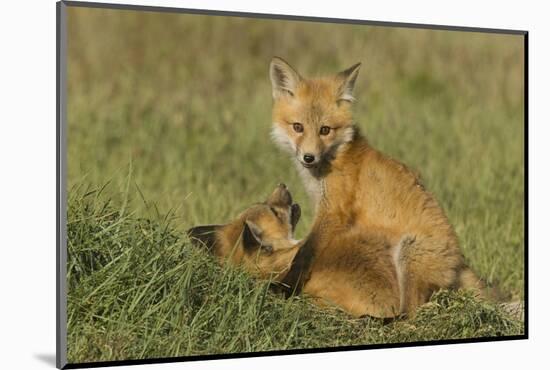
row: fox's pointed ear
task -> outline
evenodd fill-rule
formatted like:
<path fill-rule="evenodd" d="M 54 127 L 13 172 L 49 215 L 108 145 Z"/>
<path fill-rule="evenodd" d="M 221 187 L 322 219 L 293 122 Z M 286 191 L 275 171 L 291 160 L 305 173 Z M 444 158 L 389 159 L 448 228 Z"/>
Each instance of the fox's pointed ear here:
<path fill-rule="evenodd" d="M 354 86 L 360 69 L 361 63 L 357 63 L 349 68 L 337 74 L 337 79 L 341 81 L 341 83 L 338 92 L 338 100 L 343 101 L 354 102 L 353 92 Z"/>
<path fill-rule="evenodd" d="M 204 247 L 211 251 L 212 251 L 218 239 L 217 237 L 217 233 L 222 226 L 223 225 L 203 225 L 191 228 L 187 230 L 187 234 L 192 244 L 199 247 Z"/>
<path fill-rule="evenodd" d="M 243 246 L 246 251 L 253 251 L 260 247 L 262 243 L 261 238 L 262 231 L 257 225 L 250 221 L 244 221 L 244 227 L 242 237 Z"/>
<path fill-rule="evenodd" d="M 272 85 L 272 90 L 273 98 L 276 99 L 282 96 L 287 95 L 294 96 L 298 84 L 302 78 L 288 63 L 281 58 L 277 57 L 273 57 L 270 64 L 270 77 Z"/>

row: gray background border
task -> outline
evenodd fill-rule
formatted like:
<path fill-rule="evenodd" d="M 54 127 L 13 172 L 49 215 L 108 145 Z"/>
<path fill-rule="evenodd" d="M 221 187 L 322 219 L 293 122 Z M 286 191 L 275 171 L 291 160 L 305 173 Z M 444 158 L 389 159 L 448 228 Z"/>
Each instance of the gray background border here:
<path fill-rule="evenodd" d="M 57 178 L 56 195 L 57 205 L 56 218 L 57 240 L 56 261 L 56 279 L 57 283 L 56 296 L 57 309 L 56 314 L 56 367 L 61 368 L 67 364 L 67 288 L 66 284 L 67 266 L 67 176 L 66 170 L 67 166 L 66 140 L 67 126 L 67 41 L 66 28 L 67 24 L 66 5 L 59 1 L 56 5 L 56 34 L 57 38 L 56 51 L 56 129 L 57 133 L 56 140 L 56 172 Z"/>

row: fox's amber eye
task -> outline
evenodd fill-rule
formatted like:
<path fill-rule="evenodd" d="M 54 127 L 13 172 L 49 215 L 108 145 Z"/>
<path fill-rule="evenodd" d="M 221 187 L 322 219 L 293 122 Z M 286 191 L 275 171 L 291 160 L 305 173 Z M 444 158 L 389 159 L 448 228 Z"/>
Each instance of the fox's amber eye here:
<path fill-rule="evenodd" d="M 328 135 L 330 132 L 331 128 L 327 126 L 322 126 L 319 131 L 320 135 Z"/>
<path fill-rule="evenodd" d="M 299 133 L 303 132 L 303 125 L 300 123 L 295 122 L 294 124 L 293 122 L 293 127 L 294 131 Z"/>

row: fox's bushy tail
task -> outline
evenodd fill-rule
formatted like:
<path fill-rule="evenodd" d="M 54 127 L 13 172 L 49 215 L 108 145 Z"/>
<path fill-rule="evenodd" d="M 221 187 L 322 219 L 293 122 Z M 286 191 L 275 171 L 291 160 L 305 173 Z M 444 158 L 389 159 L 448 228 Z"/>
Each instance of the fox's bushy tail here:
<path fill-rule="evenodd" d="M 468 267 L 465 266 L 459 273 L 458 278 L 458 288 L 463 289 L 472 290 L 478 293 L 480 297 L 498 303 L 499 307 L 515 318 L 522 320 L 524 319 L 524 301 L 518 301 L 510 302 L 511 295 L 505 293 L 496 285 L 490 285 L 476 274 Z"/>
<path fill-rule="evenodd" d="M 457 283 L 459 289 L 472 290 L 479 294 L 480 297 L 496 302 L 504 302 L 510 299 L 512 297 L 504 293 L 496 284 L 490 285 L 484 280 L 478 276 L 475 272 L 465 265 L 459 273 L 458 278 L 458 285 Z"/>

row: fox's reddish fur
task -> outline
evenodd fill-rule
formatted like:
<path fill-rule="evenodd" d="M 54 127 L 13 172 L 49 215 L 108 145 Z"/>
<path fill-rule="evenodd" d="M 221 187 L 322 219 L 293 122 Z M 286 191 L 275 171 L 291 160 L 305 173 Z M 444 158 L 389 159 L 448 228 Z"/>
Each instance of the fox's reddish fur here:
<path fill-rule="evenodd" d="M 359 69 L 357 65 L 335 76 L 316 79 L 305 79 L 280 58 L 274 58 L 271 65 L 274 101 L 273 114 L 273 137 L 277 143 L 291 153 L 315 205 L 316 213 L 313 226 L 304 247 L 309 250 L 298 254 L 293 267 L 285 280 L 289 285 L 315 296 L 326 297 L 356 315 L 369 314 L 375 316 L 389 317 L 404 312 L 412 315 L 417 307 L 428 300 L 433 292 L 441 288 L 473 288 L 479 290 L 484 286 L 480 280 L 466 265 L 454 231 L 445 214 L 431 193 L 425 189 L 416 174 L 401 163 L 386 156 L 372 147 L 354 126 L 351 111 L 351 92 Z M 302 158 L 305 153 L 315 155 L 316 163 L 308 168 Z M 329 135 L 320 135 L 321 126 L 330 126 Z M 303 132 L 295 132 L 294 123 L 302 124 Z M 299 258 L 312 260 L 300 263 Z"/>
<path fill-rule="evenodd" d="M 300 242 L 294 240 L 292 234 L 299 217 L 299 208 L 284 185 L 278 186 L 265 202 L 253 205 L 227 224 L 199 226 L 189 229 L 189 234 L 196 243 L 204 245 L 221 260 L 242 266 L 259 277 L 272 277 L 290 292 L 302 292 L 317 298 L 318 304 L 335 304 L 355 316 L 395 317 L 403 313 L 414 315 L 415 309 L 428 300 L 433 292 L 442 288 L 470 288 L 481 292 L 485 284 L 466 266 L 453 228 L 432 194 L 425 190 L 417 175 L 401 163 L 386 156 L 370 146 L 354 126 L 351 112 L 352 92 L 359 64 L 334 76 L 316 79 L 304 79 L 283 60 L 277 58 L 272 61 L 271 72 L 274 99 L 273 118 L 274 124 L 273 137 L 280 146 L 290 152 L 315 205 L 316 213 L 314 223 L 307 238 Z M 306 153 L 315 157 L 313 164 L 304 162 L 302 158 Z M 298 133 L 294 128 L 294 123 L 300 123 L 302 130 Z M 329 133 L 321 134 L 322 126 L 330 127 Z"/>
<path fill-rule="evenodd" d="M 293 239 L 293 232 L 300 216 L 300 207 L 296 204 L 292 204 L 292 196 L 284 184 L 279 184 L 265 202 L 252 205 L 242 212 L 236 217 L 227 223 L 223 224 L 197 226 L 188 230 L 188 234 L 195 245 L 204 246 L 221 261 L 241 266 L 254 275 L 261 278 L 266 278 L 270 277 L 276 280 L 281 280 L 286 274 L 299 248 L 299 242 Z"/>

